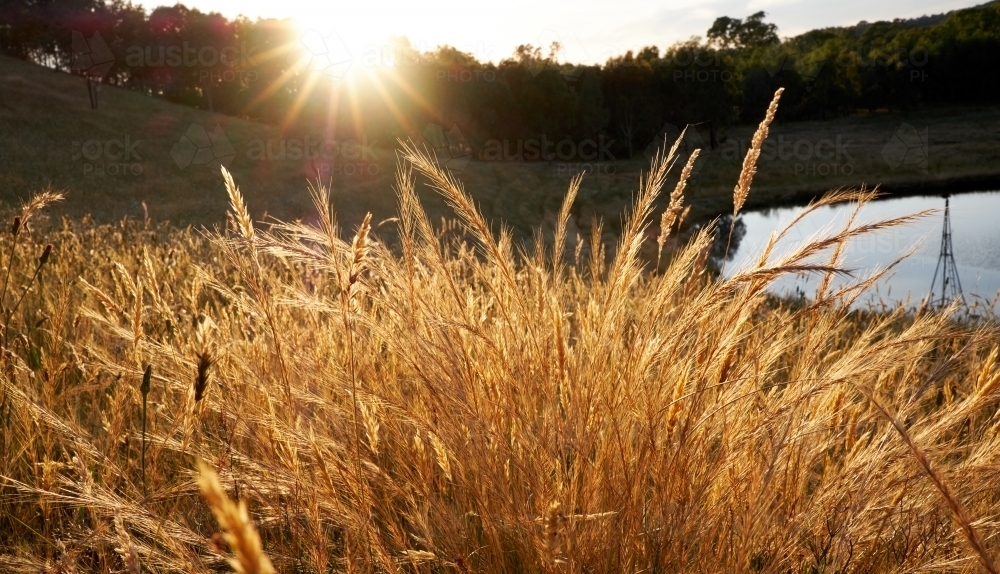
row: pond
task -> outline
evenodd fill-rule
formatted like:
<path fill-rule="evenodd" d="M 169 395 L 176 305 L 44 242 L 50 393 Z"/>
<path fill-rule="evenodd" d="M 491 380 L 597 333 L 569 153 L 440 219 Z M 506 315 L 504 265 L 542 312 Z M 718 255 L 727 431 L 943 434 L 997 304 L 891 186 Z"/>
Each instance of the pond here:
<path fill-rule="evenodd" d="M 933 209 L 938 211 L 914 223 L 856 238 L 844 253 L 842 265 L 852 271 L 854 277 L 839 277 L 833 284 L 838 285 L 853 282 L 889 265 L 908 251 L 913 253 L 892 270 L 854 304 L 857 308 L 903 306 L 914 309 L 928 296 L 941 250 L 945 200 L 942 196 L 912 196 L 874 201 L 863 207 L 857 222 L 868 223 Z M 989 309 L 995 314 L 1000 313 L 995 301 L 1000 291 L 1000 191 L 955 194 L 949 198 L 954 260 L 967 304 L 978 312 Z M 742 217 L 744 235 L 735 254 L 727 264 L 726 275 L 755 261 L 772 232 L 784 229 L 803 208 L 793 207 L 745 213 Z M 840 231 L 854 208 L 854 204 L 841 204 L 821 208 L 804 219 L 777 245 L 771 261 L 802 242 L 821 233 L 825 236 Z M 818 276 L 787 275 L 775 282 L 770 289 L 779 295 L 813 297 L 820 280 Z M 942 276 L 939 271 L 934 291 L 936 299 L 940 297 Z M 826 263 L 829 255 L 812 261 Z"/>

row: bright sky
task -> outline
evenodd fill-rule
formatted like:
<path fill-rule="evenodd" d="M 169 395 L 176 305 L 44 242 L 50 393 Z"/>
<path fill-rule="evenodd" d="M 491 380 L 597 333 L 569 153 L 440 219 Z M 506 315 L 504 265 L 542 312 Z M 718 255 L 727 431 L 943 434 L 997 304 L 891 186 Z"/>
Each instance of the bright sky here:
<path fill-rule="evenodd" d="M 768 21 L 777 24 L 781 36 L 790 36 L 815 28 L 935 14 L 979 4 L 986 0 L 667 0 L 652 2 L 645 0 L 508 0 L 487 2 L 472 0 L 363 0 L 347 1 L 291 0 L 179 0 L 190 7 L 231 17 L 241 14 L 250 17 L 294 18 L 304 30 L 312 30 L 326 37 L 339 36 L 355 59 L 364 51 L 370 52 L 391 36 L 405 36 L 419 49 L 428 50 L 445 43 L 476 55 L 478 59 L 496 62 L 512 54 L 517 45 L 527 43 L 546 47 L 555 39 L 564 46 L 563 59 L 574 62 L 602 63 L 610 56 L 651 44 L 662 48 L 695 35 L 703 36 L 717 16 L 743 17 L 762 9 L 768 13 Z M 138 0 L 146 9 L 173 4 L 175 0 Z"/>

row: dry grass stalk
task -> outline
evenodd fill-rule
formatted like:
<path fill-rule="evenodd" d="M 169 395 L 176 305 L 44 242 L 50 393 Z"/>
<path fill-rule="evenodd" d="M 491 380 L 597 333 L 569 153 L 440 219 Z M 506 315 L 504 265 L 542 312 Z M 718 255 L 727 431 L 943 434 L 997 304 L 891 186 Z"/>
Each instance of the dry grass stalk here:
<path fill-rule="evenodd" d="M 33 195 L 22 207 L 18 222 L 20 226 L 27 226 L 32 217 L 41 211 L 47 206 L 63 200 L 65 196 L 61 193 L 47 190 L 43 192 Z M 14 231 L 16 236 L 16 228 Z"/>

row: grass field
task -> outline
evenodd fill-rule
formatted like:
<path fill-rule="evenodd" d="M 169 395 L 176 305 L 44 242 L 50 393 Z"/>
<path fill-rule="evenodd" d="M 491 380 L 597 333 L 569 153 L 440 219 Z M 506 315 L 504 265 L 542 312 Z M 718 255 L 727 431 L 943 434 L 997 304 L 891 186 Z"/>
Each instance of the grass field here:
<path fill-rule="evenodd" d="M 242 186 L 254 218 L 268 215 L 288 220 L 312 214 L 305 183 L 319 174 L 329 187 L 341 221 L 354 226 L 370 211 L 377 223 L 396 214 L 396 198 L 391 190 L 397 166 L 396 142 L 378 141 L 358 158 L 345 159 L 340 152 L 358 156 L 358 148 L 340 145 L 337 157 L 316 162 L 294 159 L 289 146 L 284 157 L 257 153 L 268 144 L 304 142 L 307 137 L 319 141 L 319 134 L 283 133 L 278 128 L 211 114 L 105 85 L 99 95 L 100 108 L 91 111 L 83 79 L 0 56 L 0 201 L 12 204 L 49 184 L 68 193 L 60 212 L 79 216 L 89 212 L 103 221 L 144 217 L 143 202 L 153 220 L 212 225 L 223 221 L 227 203 L 218 193 L 218 162 L 206 163 L 171 154 L 191 129 L 202 137 L 220 127 L 230 148 L 215 148 Z M 913 192 L 995 187 L 1000 180 L 1000 107 L 926 110 L 907 114 L 884 113 L 826 121 L 775 125 L 761 159 L 749 209 L 803 201 L 838 187 L 881 184 L 888 192 Z M 509 224 L 518 240 L 528 240 L 536 226 L 551 234 L 567 183 L 575 173 L 588 169 L 570 220 L 570 234 L 589 235 L 593 215 L 606 219 L 605 231 L 616 238 L 621 232 L 620 212 L 632 202 L 640 172 L 649 162 L 641 152 L 637 158 L 594 165 L 568 162 L 471 161 L 459 173 L 487 220 Z M 707 150 L 707 135 L 693 128 L 684 146 L 688 152 L 696 146 L 704 148 L 688 189 L 689 221 L 703 221 L 732 209 L 732 183 L 737 177 L 753 126 L 735 127 L 722 134 L 720 148 Z M 444 202 L 431 193 L 422 196 L 432 221 L 451 214 Z"/>
<path fill-rule="evenodd" d="M 836 274 L 846 241 L 908 222 L 910 218 L 848 226 L 724 279 L 712 279 L 705 263 L 713 233 L 705 228 L 671 253 L 662 272 L 648 273 L 638 259 L 654 221 L 661 221 L 664 243 L 683 204 L 684 189 L 668 185 L 667 157 L 653 161 L 622 224 L 621 248 L 605 260 L 600 232 L 573 244 L 568 237 L 579 181 L 570 184 L 556 215 L 552 239 L 532 253 L 516 250 L 510 234 L 493 232 L 471 196 L 430 157 L 408 148 L 396 185 L 399 220 L 392 222 L 399 249 L 389 249 L 366 216 L 359 226 L 341 230 L 333 221 L 328 189 L 314 188 L 310 222 L 255 226 L 240 189 L 255 178 L 205 176 L 205 205 L 228 204 L 231 224 L 216 233 L 202 233 L 146 219 L 102 225 L 73 218 L 47 218 L 59 197 L 41 194 L 4 220 L 0 397 L 0 570 L 7 572 L 247 572 L 593 573 L 644 572 L 997 572 L 1000 463 L 1000 333 L 995 324 L 952 323 L 947 314 L 849 312 L 849 303 L 877 278 L 832 289 L 825 280 L 812 300 L 787 305 L 767 295 L 767 284 L 784 273 Z M 752 201 L 752 160 L 734 179 L 736 210 Z M 450 206 L 453 222 L 438 226 L 421 205 L 425 193 Z M 807 209 L 849 200 L 860 207 L 873 196 L 865 192 L 838 192 Z"/>

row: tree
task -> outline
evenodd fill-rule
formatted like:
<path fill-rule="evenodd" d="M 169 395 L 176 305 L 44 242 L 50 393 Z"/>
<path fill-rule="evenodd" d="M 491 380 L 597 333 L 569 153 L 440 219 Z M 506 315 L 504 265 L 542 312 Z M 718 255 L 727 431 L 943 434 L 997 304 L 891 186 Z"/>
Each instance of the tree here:
<path fill-rule="evenodd" d="M 749 16 L 744 20 L 722 16 L 717 18 L 707 33 L 707 37 L 709 44 L 720 49 L 750 50 L 755 47 L 771 44 L 779 41 L 776 24 L 763 22 L 766 14 L 763 10 Z"/>

